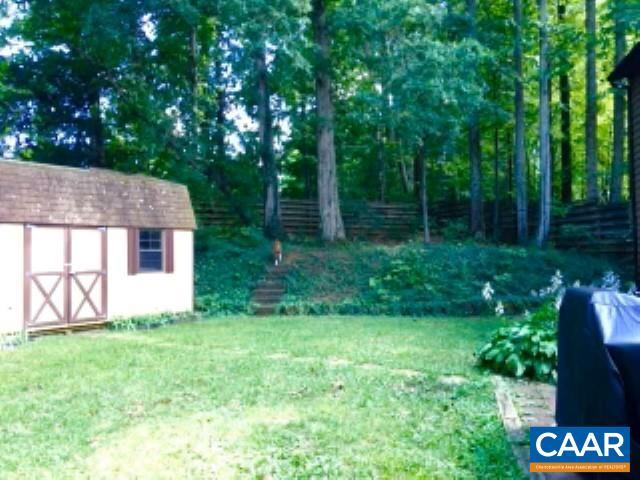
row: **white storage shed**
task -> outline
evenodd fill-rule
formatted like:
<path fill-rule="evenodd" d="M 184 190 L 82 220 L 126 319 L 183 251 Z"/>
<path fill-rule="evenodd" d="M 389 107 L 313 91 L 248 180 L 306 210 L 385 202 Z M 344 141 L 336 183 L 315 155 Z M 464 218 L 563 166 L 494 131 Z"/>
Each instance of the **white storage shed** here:
<path fill-rule="evenodd" d="M 102 169 L 80 169 L 27 162 L 1 160 L 0 165 L 0 334 L 70 328 L 104 323 L 114 318 L 157 313 L 190 311 L 193 307 L 193 232 L 196 226 L 188 190 L 182 185 L 139 175 L 130 175 Z"/>

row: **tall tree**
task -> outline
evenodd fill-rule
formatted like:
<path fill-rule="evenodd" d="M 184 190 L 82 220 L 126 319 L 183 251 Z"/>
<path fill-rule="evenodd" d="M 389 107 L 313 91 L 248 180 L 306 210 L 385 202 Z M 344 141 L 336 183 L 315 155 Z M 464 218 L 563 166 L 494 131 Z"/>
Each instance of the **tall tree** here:
<path fill-rule="evenodd" d="M 500 201 L 501 199 L 499 170 L 500 166 L 500 145 L 499 134 L 500 132 L 498 126 L 494 126 L 494 134 L 493 145 L 494 149 L 493 154 L 494 154 L 493 163 L 493 188 L 494 192 L 493 217 L 493 240 L 498 243 L 500 236 Z"/>
<path fill-rule="evenodd" d="M 423 243 L 427 244 L 431 242 L 429 226 L 428 205 L 426 170 L 426 146 L 423 141 L 418 147 L 416 158 L 416 168 L 418 191 L 419 207 L 421 218 Z"/>
<path fill-rule="evenodd" d="M 537 244 L 540 248 L 547 242 L 550 228 L 551 202 L 551 159 L 550 136 L 550 103 L 549 80 L 550 76 L 549 57 L 548 18 L 547 0 L 539 0 L 539 35 L 540 39 L 539 64 L 539 158 L 540 178 L 539 224 L 537 235 Z"/>
<path fill-rule="evenodd" d="M 316 86 L 317 134 L 318 178 L 318 202 L 321 224 L 321 233 L 323 240 L 331 242 L 345 238 L 345 231 L 339 201 L 334 128 L 334 109 L 332 97 L 330 53 L 330 39 L 327 21 L 327 10 L 326 0 L 312 0 L 311 22 L 313 27 L 316 52 L 315 76 Z"/>
<path fill-rule="evenodd" d="M 624 170 L 625 134 L 625 115 L 626 109 L 625 92 L 621 89 L 614 89 L 614 96 L 613 142 L 613 156 L 611 170 L 610 201 L 614 203 L 622 201 L 622 183 Z M 622 10 L 623 4 L 623 0 L 615 0 L 614 4 L 615 40 L 615 62 L 619 63 L 626 54 L 626 25 Z"/>
<path fill-rule="evenodd" d="M 284 232 L 282 227 L 280 209 L 278 174 L 273 145 L 273 117 L 271 107 L 271 96 L 269 92 L 267 59 L 266 61 L 266 47 L 262 44 L 255 53 L 255 61 L 257 81 L 257 103 L 260 158 L 262 163 L 264 195 L 263 199 L 264 209 L 264 222 L 263 226 L 265 237 L 273 239 L 282 238 Z"/>
<path fill-rule="evenodd" d="M 515 28 L 514 45 L 514 78 L 515 130 L 514 161 L 516 200 L 517 226 L 517 239 L 520 244 L 525 244 L 528 240 L 527 189 L 525 146 L 525 115 L 523 77 L 522 25 L 523 19 L 523 9 L 522 0 L 514 0 L 514 24 Z"/>
<path fill-rule="evenodd" d="M 572 159 L 573 155 L 572 150 L 571 103 L 571 93 L 569 72 L 570 70 L 570 62 L 568 55 L 564 55 L 559 77 L 560 113 L 560 141 L 561 197 L 562 203 L 570 203 L 573 198 L 573 178 Z M 563 3 L 558 3 L 557 11 L 558 15 L 558 22 L 565 27 L 566 17 L 566 5 Z"/>
<path fill-rule="evenodd" d="M 469 147 L 470 175 L 470 231 L 473 236 L 480 237 L 484 237 L 484 220 L 482 186 L 481 149 L 481 137 L 479 121 L 479 113 L 476 111 L 471 113 L 469 121 L 468 139 Z M 467 14 L 469 18 L 469 38 L 476 39 L 476 0 L 466 0 Z"/>
<path fill-rule="evenodd" d="M 587 200 L 592 201 L 598 201 L 599 197 L 598 184 L 598 167 L 597 106 L 596 50 L 596 0 L 585 0 L 586 17 L 585 22 L 587 36 L 586 49 L 586 103 L 585 136 L 586 143 L 585 147 L 586 157 L 586 192 Z"/>
<path fill-rule="evenodd" d="M 378 186 L 378 199 L 380 202 L 384 202 L 386 197 L 386 171 L 385 156 L 384 133 L 382 126 L 377 127 L 376 140 L 376 156 L 377 164 Z"/>

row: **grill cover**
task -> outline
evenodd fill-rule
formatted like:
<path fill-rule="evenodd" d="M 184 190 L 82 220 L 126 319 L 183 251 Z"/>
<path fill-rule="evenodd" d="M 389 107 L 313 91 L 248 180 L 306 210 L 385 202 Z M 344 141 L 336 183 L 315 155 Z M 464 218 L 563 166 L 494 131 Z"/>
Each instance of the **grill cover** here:
<path fill-rule="evenodd" d="M 566 293 L 560 309 L 558 340 L 558 375 L 556 409 L 556 421 L 559 426 L 630 426 L 632 439 L 631 446 L 631 475 L 609 473 L 600 475 L 603 479 L 622 478 L 640 478 L 640 299 L 633 296 L 607 291 L 588 289 L 569 289 Z M 587 478 L 598 478 L 597 474 L 589 474 Z"/>

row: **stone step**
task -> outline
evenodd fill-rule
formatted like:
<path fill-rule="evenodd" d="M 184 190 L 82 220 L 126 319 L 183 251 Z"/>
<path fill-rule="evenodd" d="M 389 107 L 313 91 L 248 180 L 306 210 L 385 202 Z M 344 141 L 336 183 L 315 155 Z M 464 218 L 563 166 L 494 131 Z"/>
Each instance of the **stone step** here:
<path fill-rule="evenodd" d="M 284 296 L 285 292 L 284 290 L 277 291 L 271 290 L 265 290 L 257 289 L 259 290 L 254 290 L 251 295 L 251 298 L 262 297 L 266 297 L 279 299 Z"/>
<path fill-rule="evenodd" d="M 286 290 L 286 286 L 283 284 L 279 285 L 273 284 L 259 284 L 254 287 L 253 292 L 262 291 L 267 291 L 271 292 L 271 291 L 284 293 Z"/>
<path fill-rule="evenodd" d="M 267 269 L 266 273 L 268 277 L 276 277 L 280 278 L 285 276 L 288 274 L 289 270 L 277 269 Z"/>
<path fill-rule="evenodd" d="M 254 314 L 259 316 L 263 316 L 274 315 L 276 312 L 276 306 L 274 305 L 262 305 L 254 307 Z"/>
<path fill-rule="evenodd" d="M 251 301 L 255 303 L 273 303 L 277 304 L 281 302 L 280 301 L 282 297 L 282 295 L 255 295 L 255 294 L 251 296 Z"/>
<path fill-rule="evenodd" d="M 286 279 L 282 276 L 274 275 L 268 275 L 260 278 L 259 283 L 264 283 L 262 282 L 271 283 L 279 283 L 284 284 Z"/>
<path fill-rule="evenodd" d="M 271 264 L 266 268 L 267 272 L 278 271 L 286 272 L 290 270 L 291 270 L 291 266 L 284 264 L 277 266 Z"/>
<path fill-rule="evenodd" d="M 254 289 L 253 291 L 255 292 L 259 291 L 278 292 L 284 293 L 286 289 L 285 285 L 265 284 L 258 284 Z"/>
<path fill-rule="evenodd" d="M 278 266 L 270 265 L 266 267 L 264 276 L 257 284 L 251 294 L 251 304 L 256 315 L 274 315 L 281 300 L 286 291 L 285 275 L 290 271 L 290 266 L 282 265 Z"/>

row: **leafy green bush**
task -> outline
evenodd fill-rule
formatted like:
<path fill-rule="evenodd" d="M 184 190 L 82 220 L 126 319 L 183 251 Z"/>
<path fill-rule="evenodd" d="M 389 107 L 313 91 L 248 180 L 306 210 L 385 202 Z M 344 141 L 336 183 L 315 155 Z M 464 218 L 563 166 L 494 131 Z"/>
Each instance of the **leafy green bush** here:
<path fill-rule="evenodd" d="M 270 246 L 258 229 L 247 227 L 243 228 L 206 228 L 198 230 L 196 237 L 195 285 L 196 295 L 196 310 L 212 315 L 247 312 L 251 291 L 264 272 L 265 266 L 270 259 Z"/>
<path fill-rule="evenodd" d="M 28 335 L 26 331 L 21 331 L 13 333 L 0 334 L 0 350 L 11 350 L 15 349 L 24 344 L 28 341 Z"/>
<path fill-rule="evenodd" d="M 246 297 L 244 293 L 240 294 L 235 294 L 226 297 L 216 293 L 211 293 L 197 296 L 195 300 L 195 307 L 196 311 L 205 313 L 211 315 L 221 315 L 242 313 L 246 313 L 248 310 L 248 306 Z"/>
<path fill-rule="evenodd" d="M 447 221 L 444 225 L 440 230 L 441 235 L 445 241 L 460 241 L 465 240 L 470 238 L 469 231 L 469 227 L 466 221 L 462 220 L 453 220 L 451 221 Z"/>
<path fill-rule="evenodd" d="M 556 339 L 557 325 L 557 311 L 555 301 L 548 301 L 532 315 L 525 315 L 526 319 L 514 325 L 501 328 L 495 332 L 489 342 L 479 350 L 478 357 L 480 364 L 496 372 L 519 378 L 525 377 L 543 381 L 551 381 L 556 379 L 557 353 L 557 343 Z"/>
<path fill-rule="evenodd" d="M 151 329 L 182 322 L 195 320 L 197 316 L 189 312 L 183 313 L 165 313 L 153 315 L 147 315 L 122 318 L 116 318 L 107 325 L 109 329 L 118 331 L 129 330 Z"/>

